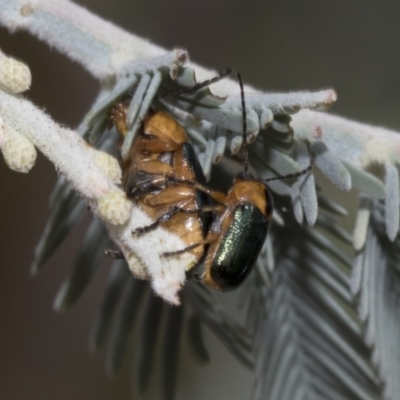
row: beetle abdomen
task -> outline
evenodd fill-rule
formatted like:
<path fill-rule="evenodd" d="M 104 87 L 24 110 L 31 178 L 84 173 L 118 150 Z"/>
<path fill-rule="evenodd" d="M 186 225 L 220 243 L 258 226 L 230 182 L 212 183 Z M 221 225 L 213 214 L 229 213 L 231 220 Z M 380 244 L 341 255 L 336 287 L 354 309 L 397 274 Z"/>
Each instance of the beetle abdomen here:
<path fill-rule="evenodd" d="M 238 205 L 233 212 L 232 222 L 220 242 L 211 266 L 211 276 L 220 289 L 224 291 L 232 290 L 239 286 L 246 278 L 251 271 L 256 261 L 266 239 L 269 224 L 268 220 L 256 207 L 249 203 Z"/>

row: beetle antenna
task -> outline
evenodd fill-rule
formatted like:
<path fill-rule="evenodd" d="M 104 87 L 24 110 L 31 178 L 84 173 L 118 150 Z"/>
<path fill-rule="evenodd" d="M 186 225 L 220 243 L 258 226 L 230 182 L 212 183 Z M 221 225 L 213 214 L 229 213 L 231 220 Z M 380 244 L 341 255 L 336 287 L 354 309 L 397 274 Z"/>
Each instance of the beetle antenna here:
<path fill-rule="evenodd" d="M 243 141 L 242 145 L 244 158 L 244 172 L 247 173 L 248 169 L 248 154 L 246 133 L 247 129 L 247 115 L 245 103 L 244 91 L 243 84 L 240 72 L 235 68 L 230 67 L 225 70 L 218 75 L 211 79 L 201 82 L 195 84 L 194 86 L 182 88 L 176 91 L 169 92 L 160 94 L 157 98 L 166 98 L 195 92 L 201 89 L 219 81 L 225 78 L 233 73 L 235 73 L 239 82 L 240 87 L 241 99 L 242 112 L 243 124 Z"/>
<path fill-rule="evenodd" d="M 234 72 L 236 72 L 237 71 L 233 68 L 228 68 L 213 78 L 202 82 L 197 83 L 193 86 L 189 87 L 185 87 L 178 90 L 160 94 L 157 98 L 162 98 L 169 97 L 178 96 L 182 94 L 186 94 L 195 92 L 201 89 L 219 81 L 225 78 L 230 75 Z"/>
<path fill-rule="evenodd" d="M 264 182 L 268 182 L 276 180 L 286 180 L 295 179 L 301 176 L 306 174 L 311 171 L 315 161 L 315 155 L 311 152 L 310 159 L 310 165 L 306 168 L 296 173 L 286 174 L 288 175 L 274 177 L 263 180 Z"/>
<path fill-rule="evenodd" d="M 248 159 L 247 136 L 246 138 L 247 124 L 247 113 L 245 103 L 245 99 L 244 92 L 243 83 L 240 72 L 237 70 L 235 70 L 239 83 L 240 87 L 241 101 L 242 110 L 243 128 L 243 141 L 242 145 L 244 160 L 244 172 L 247 173 L 249 164 Z"/>

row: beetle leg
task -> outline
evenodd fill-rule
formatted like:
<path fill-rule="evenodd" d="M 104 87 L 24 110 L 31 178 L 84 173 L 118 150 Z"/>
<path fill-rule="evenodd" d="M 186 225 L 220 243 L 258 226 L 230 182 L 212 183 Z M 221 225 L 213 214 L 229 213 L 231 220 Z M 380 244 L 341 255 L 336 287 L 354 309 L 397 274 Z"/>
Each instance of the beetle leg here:
<path fill-rule="evenodd" d="M 190 251 L 199 246 L 203 246 L 211 243 L 213 241 L 208 240 L 204 240 L 197 243 L 191 245 L 180 250 L 175 251 L 171 252 L 165 252 L 161 254 L 161 257 L 170 257 L 178 255 L 183 254 Z"/>
<path fill-rule="evenodd" d="M 164 93 L 158 96 L 158 98 L 162 98 L 182 95 L 183 94 L 193 93 L 196 92 L 201 89 L 219 81 L 230 75 L 234 73 L 238 74 L 238 71 L 234 68 L 227 68 L 226 70 L 220 73 L 220 74 L 213 78 L 202 82 L 200 82 L 191 87 L 185 87 L 173 92 Z"/>
<path fill-rule="evenodd" d="M 194 278 L 192 279 L 196 280 L 194 281 L 201 282 L 201 273 L 200 273 L 195 269 L 202 263 L 197 263 L 199 264 L 194 265 L 190 270 L 186 271 L 186 279 Z"/>
<path fill-rule="evenodd" d="M 202 207 L 201 209 L 197 209 L 189 210 L 175 206 L 171 207 L 171 209 L 166 213 L 160 216 L 157 220 L 150 224 L 144 227 L 140 227 L 133 231 L 132 230 L 132 235 L 139 236 L 157 228 L 161 223 L 169 221 L 172 217 L 178 213 L 191 214 L 198 214 L 204 212 L 204 213 L 211 212 L 220 212 L 226 209 L 224 206 L 218 204 L 212 205 Z"/>
<path fill-rule="evenodd" d="M 266 183 L 271 181 L 280 180 L 289 180 L 296 179 L 306 174 L 312 170 L 315 160 L 315 155 L 311 152 L 310 158 L 310 162 L 309 166 L 303 169 L 298 172 L 289 174 L 282 176 L 278 176 L 269 178 L 262 180 L 261 181 Z"/>
<path fill-rule="evenodd" d="M 212 199 L 221 204 L 225 204 L 226 200 L 226 195 L 221 192 L 207 188 L 207 187 L 198 183 L 194 181 L 182 179 L 180 179 L 170 176 L 166 176 L 166 181 L 171 184 L 174 184 L 179 185 L 183 184 L 194 187 L 198 190 L 205 193 L 209 195 Z"/>
<path fill-rule="evenodd" d="M 192 278 L 198 282 L 201 282 L 201 278 L 202 274 L 199 272 L 198 271 L 199 267 L 204 263 L 204 259 L 202 257 L 195 265 L 185 272 L 186 278 L 187 279 L 192 279 Z"/>
<path fill-rule="evenodd" d="M 158 176 L 158 175 L 142 173 L 137 173 L 129 176 L 124 186 L 125 192 L 128 198 L 135 201 L 149 194 L 156 193 L 165 188 L 165 176 L 163 175 Z"/>
<path fill-rule="evenodd" d="M 168 220 L 176 213 L 172 210 L 168 212 L 159 217 L 157 220 L 150 224 L 146 226 L 137 228 L 133 231 L 132 230 L 132 235 L 139 236 L 157 228 L 160 224 L 160 223 L 168 221 Z"/>
<path fill-rule="evenodd" d="M 155 221 L 151 224 L 148 225 L 144 227 L 140 227 L 133 231 L 132 234 L 138 236 L 148 232 L 157 228 L 160 224 L 161 223 L 169 221 L 174 215 L 178 213 L 195 214 L 199 212 L 201 210 L 187 210 L 179 207 L 173 206 L 169 211 L 162 215 Z"/>
<path fill-rule="evenodd" d="M 111 258 L 116 259 L 125 259 L 124 255 L 123 254 L 120 250 L 116 250 L 106 249 L 105 251 L 105 255 Z"/>

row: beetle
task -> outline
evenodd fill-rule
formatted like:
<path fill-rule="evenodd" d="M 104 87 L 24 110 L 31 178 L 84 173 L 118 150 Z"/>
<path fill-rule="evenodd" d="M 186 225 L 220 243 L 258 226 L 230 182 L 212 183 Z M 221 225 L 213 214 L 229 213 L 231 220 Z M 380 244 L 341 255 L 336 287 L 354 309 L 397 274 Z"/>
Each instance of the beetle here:
<path fill-rule="evenodd" d="M 218 193 L 218 201 L 226 208 L 214 219 L 204 243 L 209 246 L 205 260 L 203 273 L 197 273 L 197 279 L 207 286 L 217 290 L 226 291 L 234 290 L 241 285 L 251 272 L 257 260 L 266 239 L 274 207 L 273 198 L 266 183 L 272 180 L 293 179 L 310 172 L 313 162 L 313 156 L 308 167 L 297 173 L 272 178 L 265 180 L 258 179 L 250 174 L 246 170 L 235 177 L 232 185 L 227 194 L 222 200 Z M 213 191 L 203 188 L 210 196 L 216 200 Z"/>
<path fill-rule="evenodd" d="M 196 182 L 201 185 L 205 185 L 205 178 L 202 169 L 195 152 L 188 140 L 187 134 L 179 123 L 167 113 L 160 111 L 149 113 L 142 123 L 142 127 L 135 137 L 126 159 L 122 161 L 122 186 L 128 197 L 132 199 L 154 222 L 133 232 L 134 235 L 141 235 L 155 228 L 160 225 L 172 233 L 176 234 L 188 245 L 188 249 L 195 257 L 195 265 L 201 264 L 205 255 L 207 244 L 192 246 L 203 241 L 208 232 L 212 217 L 211 211 L 206 211 L 211 202 L 210 197 L 204 192 L 186 182 Z M 110 117 L 123 139 L 127 132 L 126 118 L 127 106 L 117 102 L 112 109 Z M 169 182 L 169 178 L 176 181 L 172 186 Z"/>
<path fill-rule="evenodd" d="M 243 142 L 242 147 L 244 171 L 235 177 L 231 187 L 226 195 L 217 192 L 193 182 L 193 186 L 206 193 L 222 207 L 222 211 L 216 212 L 208 233 L 204 241 L 198 243 L 208 246 L 202 273 L 196 273 L 195 277 L 205 285 L 216 290 L 227 291 L 235 289 L 243 283 L 254 267 L 266 239 L 273 211 L 273 198 L 266 183 L 275 180 L 295 179 L 309 172 L 312 168 L 314 157 L 312 156 L 308 167 L 296 173 L 271 178 L 264 180 L 256 178 L 249 173 L 248 148 L 246 133 L 247 128 L 246 117 L 246 110 L 243 85 L 240 72 L 231 68 L 227 72 L 236 74 L 240 85 L 243 126 Z M 171 256 L 181 253 L 184 249 L 177 252 L 164 253 L 165 256 Z M 188 92 L 184 88 L 180 93 Z M 217 78 L 207 82 L 215 82 Z"/>

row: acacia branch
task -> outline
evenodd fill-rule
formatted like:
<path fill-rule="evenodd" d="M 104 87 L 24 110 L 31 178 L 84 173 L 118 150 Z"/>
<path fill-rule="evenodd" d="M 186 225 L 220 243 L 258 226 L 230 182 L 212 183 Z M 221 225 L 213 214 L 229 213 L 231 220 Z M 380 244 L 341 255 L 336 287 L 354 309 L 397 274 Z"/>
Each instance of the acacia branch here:
<path fill-rule="evenodd" d="M 7 163 L 13 169 L 26 172 L 33 166 L 36 156 L 35 147 L 42 151 L 88 203 L 95 215 L 103 219 L 107 225 L 111 235 L 123 252 L 135 274 L 142 277 L 150 275 L 156 292 L 172 303 L 178 303 L 177 292 L 185 280 L 185 271 L 193 260 L 189 255 L 183 255 L 180 260 L 161 259 L 159 254 L 184 247 L 184 243 L 178 238 L 160 229 L 150 233 L 144 238 L 133 238 L 131 233 L 135 228 L 149 224 L 149 218 L 128 201 L 118 185 L 120 177 L 119 167 L 114 159 L 89 147 L 76 132 L 61 127 L 42 111 L 17 95 L 30 87 L 30 70 L 21 64 L 19 68 L 11 68 L 5 64 L 17 65 L 8 58 L 0 56 L 0 86 L 3 90 L 0 94 L 0 144 Z M 178 64 L 187 60 L 180 59 L 179 53 L 170 53 L 94 15 L 85 9 L 67 0 L 46 1 L 0 0 L 0 23 L 11 31 L 24 29 L 79 63 L 101 81 L 145 71 L 165 63 L 165 57 L 171 55 L 170 71 L 172 75 Z M 399 194 L 389 188 L 398 177 L 392 167 L 399 163 L 400 141 L 398 134 L 390 134 L 389 146 L 386 139 L 382 140 L 382 130 L 364 125 L 346 123 L 342 120 L 311 111 L 304 111 L 292 116 L 295 137 L 312 143 L 322 135 L 334 157 L 347 163 L 346 168 L 369 168 L 374 162 L 384 164 L 391 175 L 386 186 L 386 194 L 392 196 L 386 213 L 393 213 L 396 207 L 398 216 Z M 352 179 L 358 178 L 359 188 L 373 191 L 379 197 L 382 188 L 368 174 L 363 176 L 364 182 L 353 170 L 350 174 Z M 272 102 L 276 110 L 284 110 L 290 114 L 305 106 L 305 98 L 288 111 L 283 101 L 288 98 L 273 95 Z M 216 92 L 234 94 L 240 90 L 235 80 L 226 79 L 217 83 Z M 214 72 L 192 64 L 200 81 L 213 76 Z M 398 225 L 398 218 L 388 222 L 389 237 L 394 238 Z M 341 179 L 342 167 L 340 162 L 333 162 L 334 179 Z M 259 114 L 267 121 L 269 116 L 261 109 L 254 114 L 258 125 L 262 126 L 263 119 L 257 120 Z M 334 92 L 327 92 L 324 98 L 329 106 L 336 98 Z M 256 103 L 265 101 L 261 95 L 252 98 L 252 111 L 257 108 Z M 229 105 L 235 106 L 235 96 L 231 96 Z M 245 86 L 246 91 L 258 92 L 253 88 Z"/>

